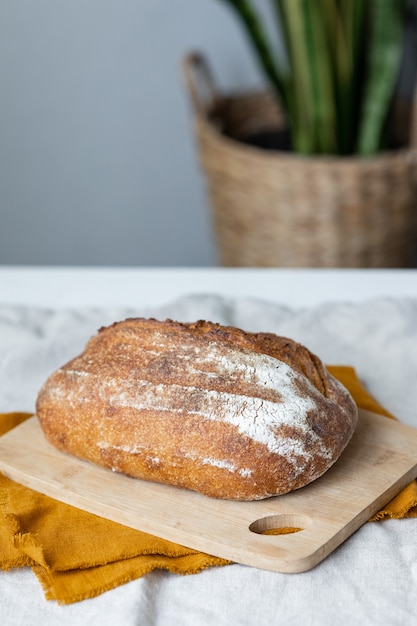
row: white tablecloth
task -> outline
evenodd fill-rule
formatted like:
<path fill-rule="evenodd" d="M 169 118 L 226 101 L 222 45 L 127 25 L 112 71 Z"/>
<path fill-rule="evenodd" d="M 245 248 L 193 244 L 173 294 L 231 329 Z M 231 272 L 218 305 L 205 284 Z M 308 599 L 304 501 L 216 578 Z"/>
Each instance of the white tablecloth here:
<path fill-rule="evenodd" d="M 210 569 L 196 575 L 183 577 L 159 571 L 90 600 L 67 606 L 45 601 L 39 582 L 28 568 L 0 573 L 0 624 L 7 626 L 35 624 L 69 626 L 77 624 L 169 626 L 242 625 L 332 625 L 383 624 L 405 626 L 417 625 L 417 519 L 366 524 L 315 569 L 302 574 L 279 574 L 239 565 Z M 289 336 L 305 344 L 327 363 L 353 365 L 362 381 L 381 403 L 406 423 L 417 427 L 417 298 L 383 297 L 355 302 L 329 302 L 310 307 L 292 307 L 266 300 L 215 295 L 191 294 L 164 305 L 123 308 L 51 308 L 6 304 L 0 305 L 0 411 L 33 411 L 37 391 L 49 373 L 81 350 L 87 340 L 100 326 L 134 315 L 192 321 L 200 318 L 238 326 L 250 331 L 267 331 Z"/>

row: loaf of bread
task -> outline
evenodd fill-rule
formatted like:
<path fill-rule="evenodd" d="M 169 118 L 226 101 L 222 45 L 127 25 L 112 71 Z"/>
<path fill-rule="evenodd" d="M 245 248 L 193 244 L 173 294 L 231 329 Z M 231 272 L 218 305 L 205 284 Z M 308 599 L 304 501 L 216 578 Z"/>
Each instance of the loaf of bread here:
<path fill-rule="evenodd" d="M 101 330 L 90 340 L 82 353 L 51 375 L 40 390 L 37 400 L 37 415 L 47 440 L 61 450 L 130 476 L 193 490 L 212 497 L 240 500 L 255 500 L 286 493 L 306 485 L 326 472 L 338 458 L 350 440 L 357 421 L 357 408 L 349 393 L 326 369 L 319 358 L 293 340 L 266 333 L 248 333 L 239 329 L 203 321 L 188 323 L 137 318 L 118 322 Z"/>

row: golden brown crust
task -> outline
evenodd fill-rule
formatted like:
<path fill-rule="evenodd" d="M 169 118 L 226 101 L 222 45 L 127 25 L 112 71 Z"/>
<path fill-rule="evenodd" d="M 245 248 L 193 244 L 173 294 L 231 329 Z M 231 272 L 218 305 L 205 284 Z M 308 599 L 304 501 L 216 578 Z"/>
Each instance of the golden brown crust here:
<path fill-rule="evenodd" d="M 247 333 L 242 330 L 200 320 L 192 324 L 138 318 L 122 321 L 102 329 L 88 343 L 83 353 L 52 374 L 38 393 L 37 414 L 47 440 L 62 450 L 131 476 L 192 489 L 213 497 L 243 500 L 261 499 L 302 487 L 324 473 L 338 458 L 350 439 L 356 425 L 357 409 L 348 392 L 328 372 L 318 357 L 295 341 L 268 333 Z"/>

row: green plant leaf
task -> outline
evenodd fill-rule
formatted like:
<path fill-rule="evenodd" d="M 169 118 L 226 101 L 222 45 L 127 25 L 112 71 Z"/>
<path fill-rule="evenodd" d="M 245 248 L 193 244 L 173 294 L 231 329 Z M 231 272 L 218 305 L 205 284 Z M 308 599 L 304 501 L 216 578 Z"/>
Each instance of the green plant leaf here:
<path fill-rule="evenodd" d="M 285 80 L 282 69 L 279 68 L 278 63 L 274 58 L 271 46 L 261 21 L 250 0 L 222 0 L 227 4 L 231 6 L 235 11 L 254 49 L 259 62 L 268 79 L 285 106 L 286 104 L 286 95 Z"/>
<path fill-rule="evenodd" d="M 334 62 L 332 55 L 331 43 L 323 14 L 323 7 L 320 2 L 305 0 L 303 4 L 306 27 L 306 36 L 309 72 L 311 77 L 312 87 L 312 100 L 311 104 L 314 127 L 315 145 L 315 153 L 333 154 L 338 152 L 337 104 L 335 83 Z"/>
<path fill-rule="evenodd" d="M 294 149 L 300 153 L 309 154 L 314 152 L 314 122 L 310 106 L 313 96 L 313 86 L 308 65 L 308 52 L 305 29 L 306 27 L 303 10 L 303 0 L 279 0 L 279 10 L 285 33 L 290 74 L 287 86 L 291 93 L 288 101 L 291 106 L 288 112 L 288 116 L 291 121 L 292 141 Z"/>
<path fill-rule="evenodd" d="M 323 12 L 326 21 L 325 28 L 329 41 L 329 53 L 333 61 L 335 104 L 337 112 L 337 122 L 338 150 L 339 154 L 350 154 L 355 150 L 359 121 L 359 105 L 362 97 L 363 69 L 363 63 L 365 48 L 365 30 L 370 4 L 361 0 L 324 0 Z"/>
<path fill-rule="evenodd" d="M 357 147 L 357 152 L 362 155 L 368 155 L 376 153 L 383 147 L 382 138 L 385 125 L 399 70 L 403 47 L 404 11 L 405 3 L 401 0 L 373 0 L 372 7 L 372 14 L 366 87 Z"/>

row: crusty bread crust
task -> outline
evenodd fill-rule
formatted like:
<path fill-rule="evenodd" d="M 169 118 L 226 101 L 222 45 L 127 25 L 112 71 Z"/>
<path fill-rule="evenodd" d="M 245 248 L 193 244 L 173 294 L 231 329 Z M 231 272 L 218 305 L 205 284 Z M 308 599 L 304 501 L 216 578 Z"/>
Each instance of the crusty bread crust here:
<path fill-rule="evenodd" d="M 160 482 L 197 491 L 212 497 L 240 500 L 255 500 L 285 493 L 304 486 L 322 475 L 337 460 L 352 436 L 357 420 L 357 408 L 349 393 L 326 369 L 319 358 L 295 341 L 267 333 L 247 333 L 239 329 L 203 321 L 191 323 L 135 318 L 116 323 L 99 331 L 88 343 L 83 353 L 53 373 L 40 390 L 37 401 L 37 414 L 46 439 L 59 449 L 133 477 Z"/>

